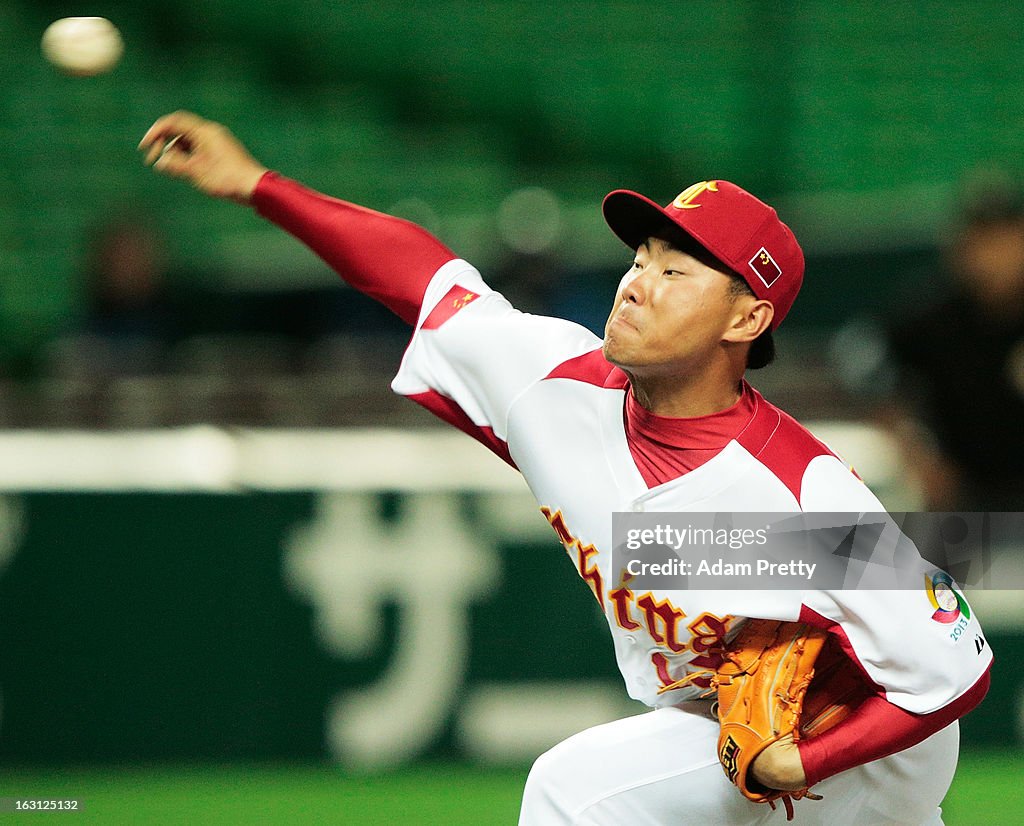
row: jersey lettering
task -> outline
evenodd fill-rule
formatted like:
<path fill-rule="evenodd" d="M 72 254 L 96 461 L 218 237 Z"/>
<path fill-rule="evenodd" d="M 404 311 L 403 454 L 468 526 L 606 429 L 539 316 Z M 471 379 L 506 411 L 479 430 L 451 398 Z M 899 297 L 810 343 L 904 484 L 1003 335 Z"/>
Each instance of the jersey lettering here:
<path fill-rule="evenodd" d="M 633 592 L 624 585 L 634 576 L 624 571 L 620 581 L 623 585 L 608 592 L 608 596 L 614 607 L 616 623 L 621 629 L 633 631 L 638 629 L 642 626 L 632 618 L 630 607 L 634 597 Z"/>
<path fill-rule="evenodd" d="M 552 513 L 550 509 L 542 506 L 541 512 L 552 526 L 576 567 L 579 574 L 590 587 L 601 608 L 604 609 L 603 580 L 597 567 L 591 563 L 591 558 L 599 552 L 593 544 L 583 545 L 568 529 L 560 510 Z"/>
<path fill-rule="evenodd" d="M 722 619 L 705 611 L 695 619 L 688 627 L 691 633 L 690 648 L 699 655 L 714 653 L 721 654 L 729 620 L 733 618 L 728 614 Z"/>
<path fill-rule="evenodd" d="M 693 621 L 688 627 L 692 635 L 689 644 L 690 649 L 697 655 L 690 661 L 691 665 L 701 669 L 717 670 L 724 660 L 724 638 L 727 631 L 728 621 L 732 618 L 727 614 L 723 619 L 705 611 Z M 711 684 L 702 678 L 694 680 L 695 685 Z"/>
<path fill-rule="evenodd" d="M 664 654 L 656 652 L 651 655 L 651 661 L 655 668 L 660 685 L 665 689 L 677 681 L 669 674 L 668 661 Z"/>
<path fill-rule="evenodd" d="M 678 641 L 677 630 L 679 621 L 685 618 L 685 613 L 679 609 L 675 608 L 668 599 L 656 602 L 649 592 L 638 599 L 636 604 L 643 612 L 649 634 L 657 642 L 664 645 L 674 652 L 679 653 L 686 650 L 687 645 Z M 659 630 L 659 618 L 663 630 Z"/>
<path fill-rule="evenodd" d="M 705 611 L 686 627 L 692 634 L 686 647 L 697 655 L 687 662 L 688 669 L 716 671 L 724 659 L 723 643 L 730 615 L 721 618 Z M 664 688 L 674 685 L 678 680 L 670 674 L 668 657 L 658 651 L 651 655 L 651 661 L 655 668 L 660 685 Z M 695 686 L 701 688 L 710 688 L 710 676 L 694 678 L 691 682 Z M 640 600 L 649 599 L 648 593 Z"/>

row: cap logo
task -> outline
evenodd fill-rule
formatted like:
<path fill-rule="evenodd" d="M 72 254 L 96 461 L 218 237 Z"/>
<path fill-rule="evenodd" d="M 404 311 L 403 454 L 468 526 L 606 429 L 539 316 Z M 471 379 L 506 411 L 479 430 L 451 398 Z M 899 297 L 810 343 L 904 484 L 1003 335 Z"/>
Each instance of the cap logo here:
<path fill-rule="evenodd" d="M 768 289 L 769 289 L 782 274 L 781 269 L 769 252 L 762 246 L 748 263 L 751 268 Z"/>
<path fill-rule="evenodd" d="M 717 192 L 717 181 L 702 181 L 692 185 L 679 194 L 672 203 L 672 206 L 678 209 L 690 209 L 699 208 L 702 204 L 693 202 L 697 197 L 706 191 Z"/>

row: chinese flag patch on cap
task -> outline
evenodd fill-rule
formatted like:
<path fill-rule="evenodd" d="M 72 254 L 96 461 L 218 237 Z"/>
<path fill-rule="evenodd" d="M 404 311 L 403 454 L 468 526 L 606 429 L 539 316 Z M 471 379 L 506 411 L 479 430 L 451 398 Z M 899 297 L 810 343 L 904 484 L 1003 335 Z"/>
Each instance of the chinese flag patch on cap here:
<path fill-rule="evenodd" d="M 748 263 L 751 268 L 764 284 L 765 287 L 771 287 L 778 278 L 782 275 L 782 271 L 778 264 L 768 251 L 762 246 Z"/>

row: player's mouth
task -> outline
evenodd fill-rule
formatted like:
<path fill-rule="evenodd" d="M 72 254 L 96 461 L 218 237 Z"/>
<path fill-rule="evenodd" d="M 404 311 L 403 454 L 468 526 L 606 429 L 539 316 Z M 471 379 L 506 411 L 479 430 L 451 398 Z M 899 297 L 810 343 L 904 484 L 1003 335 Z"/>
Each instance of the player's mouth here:
<path fill-rule="evenodd" d="M 639 333 L 638 327 L 625 318 L 621 312 L 611 321 L 611 326 L 619 325 L 623 325 Z"/>

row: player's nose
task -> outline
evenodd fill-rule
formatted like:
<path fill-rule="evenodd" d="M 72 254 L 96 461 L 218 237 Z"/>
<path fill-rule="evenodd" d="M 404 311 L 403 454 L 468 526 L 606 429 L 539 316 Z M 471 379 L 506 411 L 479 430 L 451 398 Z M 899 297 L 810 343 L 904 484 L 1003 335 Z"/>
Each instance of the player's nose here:
<path fill-rule="evenodd" d="M 623 300 L 631 303 L 638 304 L 643 303 L 646 294 L 647 284 L 647 268 L 632 271 L 627 274 L 623 281 L 621 292 Z"/>

